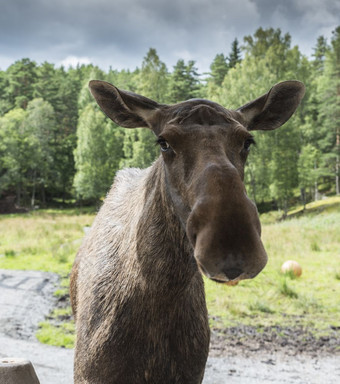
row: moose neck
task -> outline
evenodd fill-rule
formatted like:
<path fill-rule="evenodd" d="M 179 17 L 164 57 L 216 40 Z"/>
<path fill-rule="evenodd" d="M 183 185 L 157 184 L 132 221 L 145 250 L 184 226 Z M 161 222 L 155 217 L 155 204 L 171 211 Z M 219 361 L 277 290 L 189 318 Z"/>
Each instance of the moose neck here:
<path fill-rule="evenodd" d="M 160 157 L 153 165 L 150 170 L 145 182 L 145 200 L 143 212 L 138 223 L 137 234 L 137 255 L 143 277 L 147 280 L 152 282 L 149 288 L 159 294 L 165 290 L 169 291 L 167 295 L 171 292 L 177 295 L 188 287 L 194 276 L 201 280 L 202 278 L 193 255 L 193 251 L 179 218 L 176 214 L 176 210 L 166 185 L 163 159 Z"/>

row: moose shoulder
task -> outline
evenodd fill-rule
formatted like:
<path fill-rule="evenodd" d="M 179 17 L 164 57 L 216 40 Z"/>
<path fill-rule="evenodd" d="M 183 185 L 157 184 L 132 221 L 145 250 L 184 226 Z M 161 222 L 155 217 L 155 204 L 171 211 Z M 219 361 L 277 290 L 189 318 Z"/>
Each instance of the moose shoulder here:
<path fill-rule="evenodd" d="M 256 208 L 247 196 L 243 182 L 244 167 L 253 139 L 251 130 L 270 130 L 278 128 L 292 116 L 304 94 L 304 85 L 297 81 L 288 81 L 277 84 L 266 94 L 236 110 L 228 110 L 208 100 L 194 99 L 174 105 L 164 105 L 130 92 L 120 90 L 108 83 L 100 81 L 90 81 L 91 92 L 105 114 L 121 126 L 129 128 L 148 127 L 156 134 L 161 154 L 152 166 L 145 170 L 127 169 L 119 172 L 91 229 L 77 255 L 71 275 L 71 301 L 76 320 L 77 336 L 75 355 L 75 383 L 108 384 L 170 383 L 197 384 L 202 382 L 209 348 L 209 330 L 202 275 L 222 284 L 255 277 L 265 266 L 267 258 L 260 236 L 261 228 Z"/>

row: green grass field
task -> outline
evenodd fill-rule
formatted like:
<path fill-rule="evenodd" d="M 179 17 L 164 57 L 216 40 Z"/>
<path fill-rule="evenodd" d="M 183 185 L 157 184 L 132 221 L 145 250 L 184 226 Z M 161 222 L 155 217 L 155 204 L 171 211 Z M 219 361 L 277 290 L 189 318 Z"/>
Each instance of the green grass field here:
<path fill-rule="evenodd" d="M 219 329 L 242 324 L 260 327 L 279 325 L 283 327 L 301 326 L 313 331 L 317 335 L 324 335 L 340 325 L 340 197 L 333 197 L 326 200 L 310 204 L 304 212 L 298 208 L 290 212 L 288 220 L 277 222 L 277 213 L 264 214 L 261 218 L 263 225 L 263 239 L 269 258 L 268 264 L 263 272 L 253 280 L 243 281 L 232 287 L 218 284 L 205 280 L 207 300 L 211 324 L 215 328 Z M 0 216 L 0 268 L 45 270 L 58 273 L 63 277 L 61 289 L 55 295 L 64 295 L 67 291 L 68 275 L 76 252 L 84 234 L 83 227 L 91 225 L 95 214 L 87 210 L 42 210 L 26 214 Z M 74 339 L 74 326 L 71 322 L 57 323 L 53 321 L 42 323 L 37 335 L 40 340 L 47 343 L 72 347 Z M 281 275 L 280 268 L 283 262 L 290 259 L 298 261 L 303 269 L 301 278 Z M 56 319 L 66 317 L 70 309 L 56 310 L 52 317 Z"/>
<path fill-rule="evenodd" d="M 39 270 L 46 271 L 55 272 L 61 275 L 67 275 L 71 268 L 75 254 L 81 243 L 84 232 L 83 227 L 91 225 L 94 217 L 94 213 L 89 213 L 88 210 L 40 210 L 25 214 L 0 215 L 0 268 L 13 269 Z"/>

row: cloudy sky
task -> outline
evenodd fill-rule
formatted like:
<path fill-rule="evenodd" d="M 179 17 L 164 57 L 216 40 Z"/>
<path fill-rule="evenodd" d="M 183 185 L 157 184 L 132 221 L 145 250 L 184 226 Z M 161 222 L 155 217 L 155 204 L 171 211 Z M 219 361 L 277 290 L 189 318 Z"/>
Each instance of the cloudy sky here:
<path fill-rule="evenodd" d="M 155 48 L 170 70 L 179 58 L 195 60 L 200 71 L 208 71 L 210 64 L 217 53 L 229 53 L 232 40 L 237 37 L 241 43 L 245 35 L 253 34 L 259 26 L 281 28 L 282 32 L 291 34 L 293 45 L 297 44 L 305 55 L 311 55 L 318 36 L 323 35 L 330 41 L 331 33 L 340 23 L 340 0 L 56 0 L 0 0 L 0 69 L 4 70 L 16 60 L 27 57 L 40 63 L 46 61 L 65 66 L 91 62 L 106 70 L 111 66 L 117 69 L 127 68 L 132 69 L 141 64 L 143 58 L 150 47 Z"/>

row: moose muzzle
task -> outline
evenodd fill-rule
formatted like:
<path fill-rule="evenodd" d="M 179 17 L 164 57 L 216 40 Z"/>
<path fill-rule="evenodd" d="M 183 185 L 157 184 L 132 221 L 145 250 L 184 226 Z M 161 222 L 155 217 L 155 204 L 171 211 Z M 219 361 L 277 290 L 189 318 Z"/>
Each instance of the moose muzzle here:
<path fill-rule="evenodd" d="M 251 200 L 247 197 L 243 183 L 239 175 L 235 175 L 236 170 L 224 172 L 224 167 L 210 167 L 205 172 L 204 182 L 198 183 L 196 202 L 187 220 L 187 233 L 194 249 L 194 253 L 198 266 L 205 275 L 211 279 L 220 282 L 236 281 L 255 277 L 264 267 L 267 261 L 267 256 L 261 240 L 261 228 L 256 207 Z"/>

